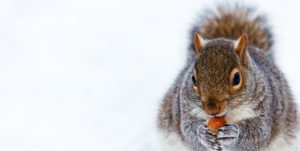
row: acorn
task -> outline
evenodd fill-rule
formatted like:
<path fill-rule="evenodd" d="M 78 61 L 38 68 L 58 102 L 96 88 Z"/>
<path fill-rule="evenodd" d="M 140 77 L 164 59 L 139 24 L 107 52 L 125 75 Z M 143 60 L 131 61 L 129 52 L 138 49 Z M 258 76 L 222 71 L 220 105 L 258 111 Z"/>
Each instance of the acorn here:
<path fill-rule="evenodd" d="M 225 119 L 225 117 L 215 117 L 210 119 L 209 119 L 207 123 L 208 128 L 211 132 L 216 133 L 219 128 L 223 126 L 227 123 Z"/>

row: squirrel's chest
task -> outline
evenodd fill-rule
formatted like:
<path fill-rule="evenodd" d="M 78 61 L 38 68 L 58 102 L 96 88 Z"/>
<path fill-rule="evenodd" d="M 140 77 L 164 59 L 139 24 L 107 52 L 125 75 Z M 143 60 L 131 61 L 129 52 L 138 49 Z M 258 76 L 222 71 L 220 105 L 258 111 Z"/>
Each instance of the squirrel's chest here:
<path fill-rule="evenodd" d="M 174 133 L 162 133 L 160 134 L 161 138 L 162 146 L 162 151 L 192 151 L 187 147 L 186 147 L 178 136 Z M 291 142 L 289 143 L 284 139 L 284 135 L 282 134 L 280 134 L 268 147 L 262 150 L 263 151 L 296 151 L 297 146 L 294 144 L 296 144 L 295 142 Z M 232 150 L 224 148 L 223 149 L 222 151 L 232 151 Z M 294 141 L 296 141 L 295 139 Z"/>
<path fill-rule="evenodd" d="M 290 140 L 286 138 L 285 139 L 285 135 L 281 133 L 281 134 L 276 137 L 267 148 L 266 148 L 261 151 L 296 151 L 297 149 L 297 139 L 291 140 Z"/>

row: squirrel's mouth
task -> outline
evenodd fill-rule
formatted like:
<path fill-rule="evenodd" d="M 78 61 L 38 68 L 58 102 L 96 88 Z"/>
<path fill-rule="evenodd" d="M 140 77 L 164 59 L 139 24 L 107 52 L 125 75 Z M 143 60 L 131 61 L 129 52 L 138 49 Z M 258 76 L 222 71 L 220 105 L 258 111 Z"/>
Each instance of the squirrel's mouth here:
<path fill-rule="evenodd" d="M 223 112 L 215 116 L 216 117 L 221 117 L 226 116 L 226 111 Z"/>
<path fill-rule="evenodd" d="M 227 111 L 225 110 L 221 113 L 219 113 L 215 115 L 208 114 L 206 113 L 208 117 L 208 118 L 221 117 L 226 117 Z"/>
<path fill-rule="evenodd" d="M 202 107 L 197 107 L 193 108 L 190 112 L 190 114 L 201 119 L 208 119 L 216 117 L 224 117 L 222 116 L 226 117 L 228 113 L 226 109 L 225 108 L 222 112 L 215 115 L 209 114 L 206 112 L 205 111 Z"/>

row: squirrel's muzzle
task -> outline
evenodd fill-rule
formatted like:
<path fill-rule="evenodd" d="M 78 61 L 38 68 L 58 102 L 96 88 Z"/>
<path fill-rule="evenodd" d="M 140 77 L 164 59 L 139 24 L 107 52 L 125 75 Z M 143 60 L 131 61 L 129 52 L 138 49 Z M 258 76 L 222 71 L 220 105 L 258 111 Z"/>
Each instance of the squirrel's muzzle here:
<path fill-rule="evenodd" d="M 215 116 L 222 113 L 224 110 L 224 105 L 219 102 L 212 101 L 208 101 L 210 102 L 204 103 L 204 111 L 208 114 L 214 116 Z"/>

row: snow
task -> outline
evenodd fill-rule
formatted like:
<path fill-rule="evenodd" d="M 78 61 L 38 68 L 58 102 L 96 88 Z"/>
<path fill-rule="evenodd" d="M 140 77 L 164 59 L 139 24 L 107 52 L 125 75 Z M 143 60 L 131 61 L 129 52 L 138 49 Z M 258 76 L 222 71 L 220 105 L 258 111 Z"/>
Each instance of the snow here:
<path fill-rule="evenodd" d="M 205 8 L 209 8 L 222 1 L 198 0 L 146 0 L 142 1 L 136 0 L 33 0 L 1 0 L 0 6 L 0 150 L 7 151 L 112 151 L 159 151 L 159 142 L 156 137 L 155 119 L 160 101 L 166 91 L 184 64 L 188 45 L 189 31 L 198 15 Z M 247 2 L 239 1 L 238 3 L 257 5 L 260 11 L 267 13 L 276 37 L 276 57 L 278 64 L 285 74 L 291 86 L 297 101 L 299 102 L 300 80 L 300 70 L 298 66 L 298 59 L 300 55 L 298 42 L 300 33 L 299 8 L 300 2 L 291 0 L 268 0 L 264 1 L 252 0 Z"/>

